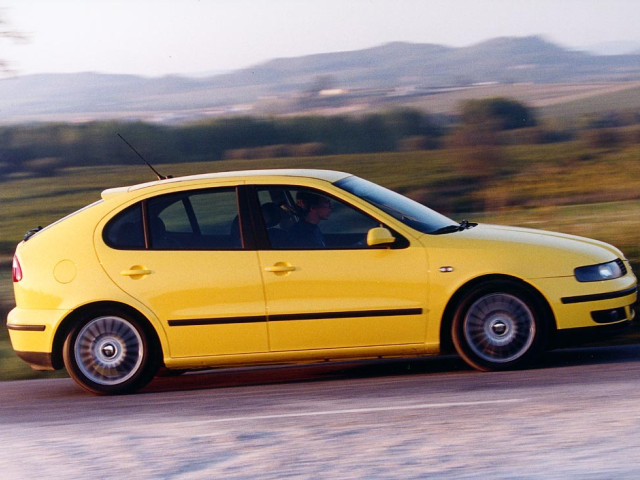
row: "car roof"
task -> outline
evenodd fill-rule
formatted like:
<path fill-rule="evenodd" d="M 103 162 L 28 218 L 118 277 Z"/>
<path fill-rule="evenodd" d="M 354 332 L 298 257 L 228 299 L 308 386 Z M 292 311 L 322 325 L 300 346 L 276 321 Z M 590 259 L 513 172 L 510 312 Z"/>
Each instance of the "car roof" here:
<path fill-rule="evenodd" d="M 312 178 L 326 181 L 332 183 L 352 175 L 347 173 L 338 171 L 317 169 L 262 169 L 260 170 L 232 171 L 184 176 L 159 180 L 128 186 L 119 187 L 107 189 L 102 192 L 102 198 L 105 199 L 136 191 L 152 188 L 159 186 L 165 187 L 171 184 L 178 184 L 191 182 L 196 183 L 208 180 L 212 181 L 219 180 L 247 180 L 257 177 L 287 177 Z"/>

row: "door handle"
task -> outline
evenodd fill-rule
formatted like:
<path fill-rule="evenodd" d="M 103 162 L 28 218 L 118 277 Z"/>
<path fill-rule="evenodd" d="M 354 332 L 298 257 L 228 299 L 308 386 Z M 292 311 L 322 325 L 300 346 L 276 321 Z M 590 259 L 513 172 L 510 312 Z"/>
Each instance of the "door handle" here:
<path fill-rule="evenodd" d="M 272 266 L 265 267 L 264 270 L 267 272 L 279 274 L 277 273 L 287 273 L 292 272 L 296 270 L 296 267 L 287 263 L 282 262 L 278 262 Z"/>
<path fill-rule="evenodd" d="M 137 277 L 140 278 L 144 276 L 152 274 L 154 272 L 151 270 L 137 267 L 133 267 L 130 269 L 121 271 L 119 275 L 126 276 L 133 278 Z"/>

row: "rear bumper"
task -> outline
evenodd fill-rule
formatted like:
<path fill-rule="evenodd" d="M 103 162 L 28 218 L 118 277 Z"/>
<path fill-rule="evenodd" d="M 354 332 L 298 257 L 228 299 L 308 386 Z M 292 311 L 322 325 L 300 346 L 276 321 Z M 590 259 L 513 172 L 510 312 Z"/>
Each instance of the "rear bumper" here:
<path fill-rule="evenodd" d="M 35 352 L 29 352 L 15 351 L 16 355 L 33 369 L 36 370 L 53 370 L 57 369 L 53 366 L 52 356 L 51 353 Z"/>
<path fill-rule="evenodd" d="M 36 370 L 48 370 L 61 368 L 55 364 L 52 353 L 55 334 L 57 328 L 64 317 L 69 313 L 65 310 L 46 310 L 22 309 L 17 307 L 9 312 L 7 319 L 7 327 L 12 346 L 18 356 Z"/>

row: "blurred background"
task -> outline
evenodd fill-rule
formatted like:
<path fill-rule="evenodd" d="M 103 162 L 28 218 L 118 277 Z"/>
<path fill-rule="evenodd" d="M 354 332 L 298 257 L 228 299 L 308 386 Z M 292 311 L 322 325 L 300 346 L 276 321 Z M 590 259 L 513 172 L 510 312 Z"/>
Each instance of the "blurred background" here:
<path fill-rule="evenodd" d="M 527 226 L 593 237 L 617 245 L 639 269 L 640 91 L 640 3 L 629 0 L 536 1 L 466 0 L 369 0 L 306 2 L 287 0 L 195 1 L 85 1 L 3 0 L 0 5 L 0 203 L 0 314 L 13 307 L 11 268 L 12 251 L 28 229 L 47 224 L 97 199 L 105 188 L 151 180 L 155 177 L 116 135 L 120 133 L 164 174 L 178 175 L 251 168 L 312 167 L 349 171 L 400 192 L 457 219 Z M 50 376 L 32 371 L 11 352 L 5 328 L 0 328 L 0 380 Z"/>

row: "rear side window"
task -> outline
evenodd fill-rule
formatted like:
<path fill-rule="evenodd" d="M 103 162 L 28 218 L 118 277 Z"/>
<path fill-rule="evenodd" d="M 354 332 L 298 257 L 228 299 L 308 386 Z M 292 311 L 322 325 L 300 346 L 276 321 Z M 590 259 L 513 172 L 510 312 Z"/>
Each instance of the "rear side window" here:
<path fill-rule="evenodd" d="M 162 195 L 145 200 L 122 211 L 107 223 L 103 232 L 104 242 L 111 247 L 122 250 L 135 250 L 147 248 L 153 250 L 237 250 L 242 248 L 242 238 L 240 231 L 237 196 L 234 187 L 208 190 L 200 190 Z"/>
<path fill-rule="evenodd" d="M 237 199 L 235 188 L 220 188 L 222 189 L 202 190 L 165 195 L 147 200 L 147 207 L 150 236 L 150 248 L 164 250 L 233 250 L 242 248 Z"/>
<path fill-rule="evenodd" d="M 103 233 L 104 242 L 111 247 L 118 249 L 145 249 L 144 230 L 142 216 L 142 205 L 139 203 L 126 209 L 114 217 L 106 226 Z"/>
<path fill-rule="evenodd" d="M 199 190 L 162 195 L 148 199 L 124 210 L 107 223 L 103 233 L 104 242 L 112 248 L 121 249 L 184 250 L 234 250 L 242 248 L 242 241 L 236 192 L 235 188 L 219 188 L 221 189 Z M 147 239 L 145 243 L 145 226 Z"/>

